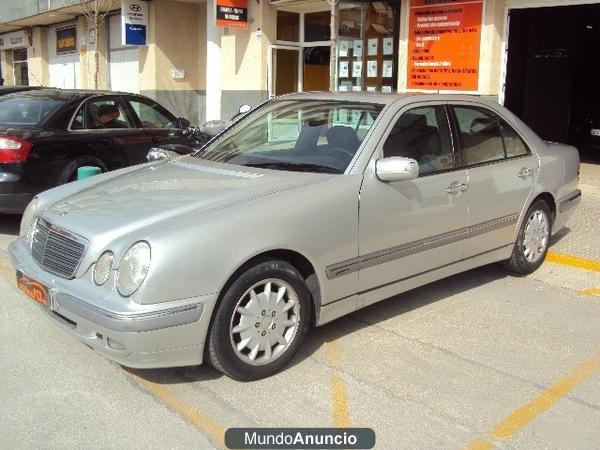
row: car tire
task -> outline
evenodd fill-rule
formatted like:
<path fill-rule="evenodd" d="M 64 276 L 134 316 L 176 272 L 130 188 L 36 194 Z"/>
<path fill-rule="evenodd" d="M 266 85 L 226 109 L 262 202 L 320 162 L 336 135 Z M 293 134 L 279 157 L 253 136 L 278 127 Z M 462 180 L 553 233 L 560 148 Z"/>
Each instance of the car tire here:
<path fill-rule="evenodd" d="M 211 364 L 218 370 L 232 378 L 241 381 L 249 381 L 264 378 L 276 373 L 286 366 L 296 353 L 307 333 L 311 317 L 312 307 L 311 296 L 303 278 L 296 268 L 282 260 L 268 260 L 259 263 L 240 274 L 224 291 L 216 307 L 209 332 L 207 352 Z"/>
<path fill-rule="evenodd" d="M 94 156 L 88 155 L 84 155 L 75 158 L 66 163 L 60 172 L 58 178 L 58 185 L 65 184 L 76 180 L 78 168 L 85 166 L 93 166 L 100 167 L 102 172 L 106 172 L 107 169 L 104 163 L 98 158 Z"/>
<path fill-rule="evenodd" d="M 542 200 L 537 200 L 530 207 L 525 215 L 519 231 L 515 245 L 510 259 L 504 261 L 504 266 L 511 272 L 518 274 L 528 274 L 533 272 L 539 268 L 544 261 L 547 254 L 550 242 L 553 220 L 553 216 L 547 203 Z"/>

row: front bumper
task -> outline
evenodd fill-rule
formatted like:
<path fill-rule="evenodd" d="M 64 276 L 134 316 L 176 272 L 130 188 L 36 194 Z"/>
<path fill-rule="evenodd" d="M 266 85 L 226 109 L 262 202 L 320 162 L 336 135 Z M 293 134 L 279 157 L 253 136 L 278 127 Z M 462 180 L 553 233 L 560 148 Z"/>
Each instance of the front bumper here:
<path fill-rule="evenodd" d="M 68 280 L 57 277 L 42 270 L 33 259 L 22 240 L 18 239 L 9 245 L 9 254 L 13 267 L 47 287 L 50 292 L 49 307 L 40 306 L 53 320 L 93 349 L 121 365 L 134 368 L 155 368 L 197 365 L 202 363 L 204 344 L 212 311 L 218 294 L 207 295 L 152 305 L 139 305 L 133 310 L 130 303 L 127 309 L 120 311 L 114 311 L 88 301 L 80 289 L 74 288 L 73 284 L 87 280 Z M 94 283 L 88 283 L 90 289 L 95 289 Z"/>

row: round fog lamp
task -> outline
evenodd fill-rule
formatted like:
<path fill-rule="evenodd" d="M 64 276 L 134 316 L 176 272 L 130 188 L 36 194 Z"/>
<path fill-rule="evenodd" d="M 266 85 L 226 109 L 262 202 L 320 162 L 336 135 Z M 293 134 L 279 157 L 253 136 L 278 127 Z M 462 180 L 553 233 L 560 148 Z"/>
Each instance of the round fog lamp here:
<path fill-rule="evenodd" d="M 113 267 L 114 257 L 113 252 L 107 251 L 101 255 L 96 264 L 94 268 L 93 276 L 95 284 L 99 286 L 103 285 L 109 278 Z"/>

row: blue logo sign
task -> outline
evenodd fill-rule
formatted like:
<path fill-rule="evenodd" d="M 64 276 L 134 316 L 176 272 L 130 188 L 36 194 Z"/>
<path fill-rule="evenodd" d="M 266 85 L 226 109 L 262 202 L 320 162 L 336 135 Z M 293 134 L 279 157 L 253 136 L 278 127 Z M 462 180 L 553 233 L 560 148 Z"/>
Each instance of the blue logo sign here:
<path fill-rule="evenodd" d="M 146 45 L 146 25 L 137 25 L 126 23 L 125 26 L 125 41 L 127 45 Z"/>

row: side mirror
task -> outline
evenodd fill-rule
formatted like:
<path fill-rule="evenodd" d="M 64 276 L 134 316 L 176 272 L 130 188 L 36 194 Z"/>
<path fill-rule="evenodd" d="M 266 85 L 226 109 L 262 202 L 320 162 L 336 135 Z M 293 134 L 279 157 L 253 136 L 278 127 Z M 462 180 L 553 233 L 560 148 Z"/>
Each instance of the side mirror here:
<path fill-rule="evenodd" d="M 191 127 L 191 122 L 184 118 L 180 117 L 176 119 L 175 124 L 176 127 L 182 129 L 186 129 Z"/>
<path fill-rule="evenodd" d="M 152 162 L 162 160 L 170 160 L 180 155 L 176 153 L 168 150 L 166 150 L 161 148 L 153 147 L 148 152 L 146 157 L 147 161 Z"/>
<path fill-rule="evenodd" d="M 408 180 L 416 179 L 419 175 L 419 165 L 417 161 L 411 158 L 397 157 L 386 157 L 388 158 L 383 158 L 376 161 L 376 174 L 379 180 L 386 182 L 390 182 Z"/>
<path fill-rule="evenodd" d="M 252 107 L 250 105 L 246 104 L 240 106 L 238 114 L 242 115 L 246 114 L 251 111 Z"/>

